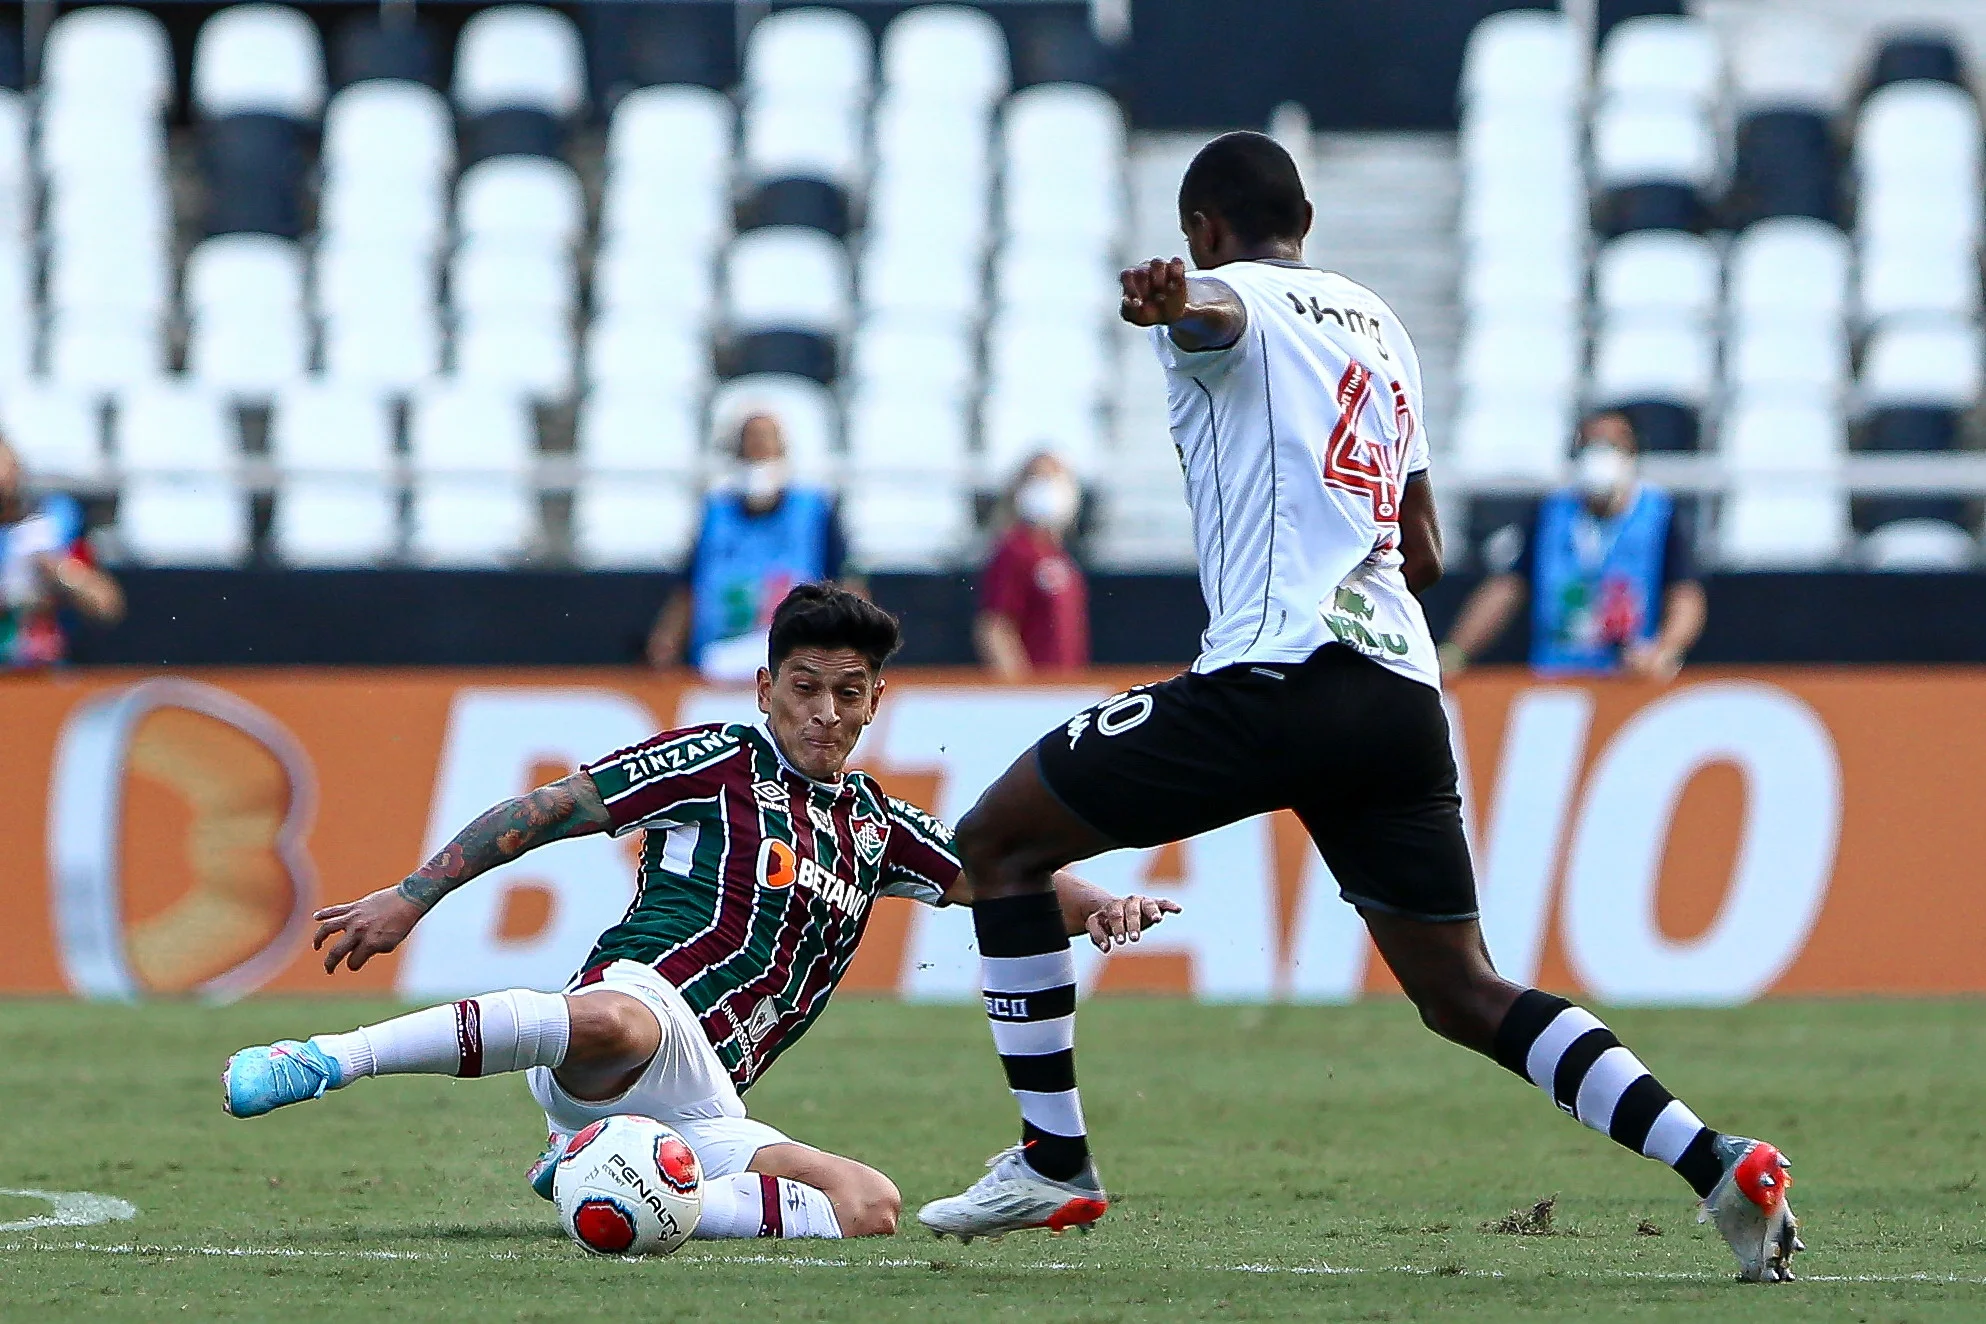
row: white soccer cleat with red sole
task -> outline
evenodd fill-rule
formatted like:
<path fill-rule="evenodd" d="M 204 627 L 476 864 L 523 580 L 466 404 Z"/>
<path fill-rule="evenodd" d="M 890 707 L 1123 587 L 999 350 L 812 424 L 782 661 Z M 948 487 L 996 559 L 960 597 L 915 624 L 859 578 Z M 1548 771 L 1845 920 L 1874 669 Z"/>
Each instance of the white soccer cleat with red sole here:
<path fill-rule="evenodd" d="M 938 1237 L 954 1236 L 967 1245 L 977 1236 L 995 1240 L 1010 1232 L 1041 1227 L 1056 1236 L 1071 1228 L 1086 1234 L 1108 1208 L 1108 1197 L 1099 1184 L 1093 1166 L 1072 1182 L 1055 1181 L 1038 1174 L 1024 1160 L 1022 1147 L 1017 1145 L 989 1159 L 987 1174 L 961 1195 L 929 1202 L 919 1211 L 918 1220 Z"/>
<path fill-rule="evenodd" d="M 1751 1282 L 1793 1281 L 1790 1263 L 1794 1254 L 1805 1249 L 1787 1198 L 1792 1182 L 1789 1163 L 1772 1144 L 1736 1136 L 1720 1136 L 1715 1144 L 1725 1172 L 1702 1204 L 1698 1222 L 1713 1221 L 1739 1261 L 1740 1279 Z"/>

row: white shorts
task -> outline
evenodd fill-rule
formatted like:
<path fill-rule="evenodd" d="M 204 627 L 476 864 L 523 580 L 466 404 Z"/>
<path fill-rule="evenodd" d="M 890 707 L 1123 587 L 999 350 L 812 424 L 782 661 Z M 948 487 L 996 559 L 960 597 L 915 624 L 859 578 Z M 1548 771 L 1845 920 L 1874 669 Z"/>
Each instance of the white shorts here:
<path fill-rule="evenodd" d="M 654 1013 L 661 1028 L 660 1046 L 644 1073 L 628 1091 L 610 1100 L 588 1101 L 573 1098 L 558 1085 L 551 1068 L 535 1067 L 526 1072 L 530 1091 L 545 1112 L 549 1130 L 567 1136 L 604 1117 L 627 1114 L 650 1116 L 675 1128 L 692 1147 L 706 1176 L 723 1176 L 745 1171 L 756 1152 L 765 1146 L 793 1142 L 777 1129 L 748 1117 L 737 1090 L 681 993 L 649 966 L 622 959 L 611 964 L 600 979 L 582 988 L 568 987 L 567 994 L 584 995 L 606 989 L 638 999 Z"/>

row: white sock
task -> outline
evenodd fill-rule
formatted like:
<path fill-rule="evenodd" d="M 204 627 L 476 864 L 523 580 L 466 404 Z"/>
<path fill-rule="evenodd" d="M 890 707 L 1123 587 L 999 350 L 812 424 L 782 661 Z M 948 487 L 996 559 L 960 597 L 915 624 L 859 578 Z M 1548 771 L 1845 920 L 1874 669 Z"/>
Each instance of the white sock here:
<path fill-rule="evenodd" d="M 842 1233 L 829 1197 L 818 1189 L 787 1178 L 747 1172 L 705 1180 L 702 1195 L 702 1212 L 693 1235 L 696 1239 L 747 1239 L 756 1237 L 841 1239 Z"/>
<path fill-rule="evenodd" d="M 339 1064 L 344 1084 L 364 1076 L 416 1073 L 474 1077 L 518 1071 L 535 1066 L 559 1067 L 566 1055 L 570 1034 L 570 1015 L 564 995 L 514 989 L 429 1008 L 346 1033 L 313 1036 L 311 1041 Z"/>

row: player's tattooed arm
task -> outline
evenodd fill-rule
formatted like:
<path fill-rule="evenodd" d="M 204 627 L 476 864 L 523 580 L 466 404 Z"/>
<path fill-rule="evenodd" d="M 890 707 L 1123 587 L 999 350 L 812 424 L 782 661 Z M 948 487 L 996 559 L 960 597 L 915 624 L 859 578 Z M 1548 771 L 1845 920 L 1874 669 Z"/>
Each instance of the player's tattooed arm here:
<path fill-rule="evenodd" d="M 608 814 L 591 776 L 583 771 L 493 806 L 477 817 L 422 866 L 398 885 L 398 894 L 426 910 L 458 886 L 541 845 L 571 837 L 599 832 L 608 825 Z"/>
<path fill-rule="evenodd" d="M 1121 271 L 1120 317 L 1128 323 L 1139 326 L 1165 325 L 1174 344 L 1188 352 L 1204 352 L 1233 346 L 1247 329 L 1247 308 L 1230 286 L 1212 277 L 1188 277 L 1182 259 L 1156 259 Z"/>

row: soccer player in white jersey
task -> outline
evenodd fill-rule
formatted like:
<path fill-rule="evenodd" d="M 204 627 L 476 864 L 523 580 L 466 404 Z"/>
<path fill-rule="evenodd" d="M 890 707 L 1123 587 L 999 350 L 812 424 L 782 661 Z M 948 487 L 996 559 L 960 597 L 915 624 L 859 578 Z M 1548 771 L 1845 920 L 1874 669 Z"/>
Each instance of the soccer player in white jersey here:
<path fill-rule="evenodd" d="M 1064 866 L 1114 848 L 1156 846 L 1271 810 L 1294 809 L 1428 1027 L 1533 1082 L 1566 1111 L 1630 1149 L 1668 1164 L 1690 1183 L 1751 1281 L 1786 1279 L 1797 1242 L 1783 1159 L 1771 1145 L 1710 1130 L 1594 1016 L 1559 997 L 1500 978 L 1484 945 L 1433 645 L 1414 593 L 1440 577 L 1441 556 L 1415 347 L 1393 312 L 1371 291 L 1301 260 L 1312 213 L 1291 158 L 1267 136 L 1236 132 L 1200 151 L 1180 186 L 1179 216 L 1195 268 L 1160 259 L 1122 273 L 1121 317 L 1149 329 L 1167 376 L 1172 435 L 1184 466 L 1209 625 L 1191 671 L 1105 700 L 1047 734 L 996 782 L 958 826 L 956 842 L 973 889 L 987 1016 L 1024 1124 L 1021 1144 L 996 1157 L 976 1186 L 919 1212 L 927 1228 L 965 1238 L 1094 1220 L 1108 1203 L 1089 1155 L 1073 1065 L 1073 963 L 1051 880 Z"/>
<path fill-rule="evenodd" d="M 253 1117 L 379 1076 L 414 1073 L 480 1077 L 523 1071 L 549 1122 L 550 1144 L 529 1175 L 534 1190 L 549 1200 L 555 1166 L 573 1135 L 606 1116 L 634 1112 L 670 1123 L 695 1150 L 705 1182 L 696 1238 L 885 1236 L 895 1230 L 900 1196 L 888 1178 L 868 1165 L 796 1142 L 746 1113 L 741 1096 L 819 1017 L 854 956 L 876 897 L 892 894 L 935 905 L 968 900 L 946 826 L 845 765 L 883 694 L 882 666 L 899 645 L 898 621 L 863 598 L 824 583 L 793 588 L 771 618 L 768 666 L 757 673 L 762 725 L 713 724 L 668 731 L 483 813 L 401 884 L 315 913 L 327 973 L 392 950 L 448 892 L 536 847 L 589 833 L 644 833 L 637 897 L 621 921 L 606 931 L 563 994 L 515 988 L 427 1008 L 376 1025 L 241 1050 L 223 1070 L 224 1106 L 233 1117 Z M 1103 946 L 1126 940 L 1179 907 L 1147 897 L 1118 898 L 1067 874 L 1057 884 L 1072 927 Z"/>

